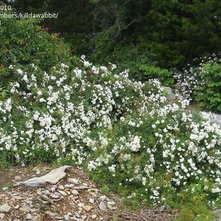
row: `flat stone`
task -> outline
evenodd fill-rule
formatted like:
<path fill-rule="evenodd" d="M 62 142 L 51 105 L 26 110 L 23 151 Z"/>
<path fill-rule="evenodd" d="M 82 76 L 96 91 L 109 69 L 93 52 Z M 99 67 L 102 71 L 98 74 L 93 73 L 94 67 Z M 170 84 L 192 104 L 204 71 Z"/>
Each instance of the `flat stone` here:
<path fill-rule="evenodd" d="M 59 185 L 59 187 L 57 187 L 61 190 L 64 190 L 65 189 L 63 185 Z"/>
<path fill-rule="evenodd" d="M 10 212 L 11 208 L 11 206 L 10 206 L 6 203 L 1 206 L 0 207 L 0 212 L 2 213 L 6 213 Z"/>
<path fill-rule="evenodd" d="M 93 208 L 92 206 L 86 205 L 82 207 L 84 208 L 83 209 L 87 212 L 91 211 Z"/>
<path fill-rule="evenodd" d="M 175 99 L 176 97 L 173 91 L 170 87 L 164 87 L 164 88 L 167 92 L 167 97 L 170 99 Z"/>
<path fill-rule="evenodd" d="M 215 114 L 215 120 L 217 124 L 221 125 L 221 114 Z"/>
<path fill-rule="evenodd" d="M 74 195 L 79 195 L 79 192 L 77 190 L 73 190 L 70 192 Z"/>
<path fill-rule="evenodd" d="M 15 176 L 14 179 L 16 180 L 20 180 L 22 178 L 19 176 Z"/>
<path fill-rule="evenodd" d="M 108 197 L 105 196 L 100 196 L 101 201 L 103 201 Z"/>
<path fill-rule="evenodd" d="M 83 190 L 88 189 L 88 187 L 83 185 L 82 186 L 78 186 L 74 188 L 77 190 Z"/>
<path fill-rule="evenodd" d="M 20 210 L 26 213 L 29 213 L 31 210 L 31 208 L 27 206 L 24 206 L 20 208 Z"/>
<path fill-rule="evenodd" d="M 29 220 L 33 220 L 33 218 L 31 214 L 27 214 L 26 219 Z"/>
<path fill-rule="evenodd" d="M 75 186 L 72 184 L 67 184 L 66 183 L 65 188 L 73 188 Z"/>
<path fill-rule="evenodd" d="M 66 196 L 67 196 L 67 193 L 64 191 L 60 190 L 58 191 L 61 195 Z"/>
<path fill-rule="evenodd" d="M 68 178 L 68 180 L 67 181 L 74 184 L 79 184 L 79 179 L 73 178 Z"/>
<path fill-rule="evenodd" d="M 105 211 L 107 211 L 107 208 L 104 202 L 101 202 L 99 205 L 99 209 L 104 212 Z"/>
<path fill-rule="evenodd" d="M 84 203 L 78 203 L 78 207 L 83 208 L 84 207 Z"/>
<path fill-rule="evenodd" d="M 0 219 L 4 219 L 5 215 L 4 213 L 0 213 Z"/>
<path fill-rule="evenodd" d="M 97 217 L 96 213 L 95 215 L 94 213 L 91 217 L 92 219 L 96 219 Z"/>
<path fill-rule="evenodd" d="M 90 198 L 89 201 L 92 205 L 93 204 L 95 203 L 95 200 L 92 198 Z"/>
<path fill-rule="evenodd" d="M 21 183 L 23 184 L 30 187 L 37 187 L 44 184 L 48 183 L 52 184 L 56 184 L 59 180 L 63 179 L 66 175 L 65 171 L 66 169 L 72 167 L 70 166 L 63 166 L 59 168 L 57 168 L 53 170 L 47 174 L 43 176 L 39 177 L 35 177 Z"/>
<path fill-rule="evenodd" d="M 53 199 L 59 199 L 60 197 L 60 195 L 56 194 L 52 194 L 49 196 Z"/>
<path fill-rule="evenodd" d="M 3 187 L 2 190 L 4 191 L 6 191 L 10 188 L 8 187 Z"/>

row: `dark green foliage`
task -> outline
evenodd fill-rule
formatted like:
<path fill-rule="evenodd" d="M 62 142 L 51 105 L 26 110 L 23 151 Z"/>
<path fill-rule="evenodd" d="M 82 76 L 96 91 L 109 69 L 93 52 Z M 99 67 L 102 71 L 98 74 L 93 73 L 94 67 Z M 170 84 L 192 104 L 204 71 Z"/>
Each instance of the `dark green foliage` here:
<path fill-rule="evenodd" d="M 51 35 L 45 31 L 43 27 L 36 26 L 39 20 L 28 20 L 24 19 L 20 20 L 11 18 L 9 19 L 1 19 L 0 38 L 0 82 L 5 86 L 6 81 L 9 80 L 10 82 L 11 73 L 8 67 L 12 64 L 27 65 L 33 63 L 37 64 L 44 69 L 47 70 L 59 62 L 60 63 L 65 61 L 67 62 L 69 58 L 70 53 L 68 48 L 61 40 L 57 38 L 55 34 Z"/>
<path fill-rule="evenodd" d="M 169 1 L 153 0 L 149 1 L 143 0 L 132 1 L 112 0 L 114 1 L 102 0 L 83 0 L 79 1 L 75 0 L 55 1 L 57 0 L 39 0 L 35 1 L 19 0 L 15 0 L 14 7 L 22 11 L 27 11 L 40 12 L 47 11 L 53 13 L 59 13 L 58 19 L 45 19 L 44 23 L 53 31 L 60 32 L 68 38 L 73 44 L 74 53 L 80 54 L 84 53 L 90 55 L 96 62 L 101 63 L 112 61 L 116 63 L 130 63 L 132 59 L 125 57 L 123 52 L 131 50 L 130 54 L 136 55 L 132 52 L 136 51 L 138 55 L 135 59 L 140 60 L 139 65 L 150 63 L 165 68 L 180 68 L 184 66 L 188 63 L 192 63 L 193 59 L 219 52 L 221 48 L 221 1 L 213 0 L 167 0 Z"/>
<path fill-rule="evenodd" d="M 203 70 L 200 73 L 200 75 L 203 75 L 203 78 L 205 82 L 203 86 L 198 87 L 195 92 L 195 99 L 199 106 L 205 109 L 219 111 L 221 111 L 221 64 L 217 63 L 208 62 L 202 65 Z"/>
<path fill-rule="evenodd" d="M 140 68 L 140 70 L 142 74 L 143 78 L 149 79 L 153 79 L 155 78 L 160 80 L 166 86 L 173 86 L 174 82 L 173 73 L 172 71 L 168 71 L 167 69 L 162 69 L 158 67 L 147 65 L 141 65 Z"/>

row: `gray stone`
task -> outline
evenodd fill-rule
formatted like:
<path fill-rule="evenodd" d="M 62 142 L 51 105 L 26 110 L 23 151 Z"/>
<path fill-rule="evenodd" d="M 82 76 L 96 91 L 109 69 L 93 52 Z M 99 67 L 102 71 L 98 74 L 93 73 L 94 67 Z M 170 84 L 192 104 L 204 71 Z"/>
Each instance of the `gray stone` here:
<path fill-rule="evenodd" d="M 22 183 L 23 184 L 30 187 L 37 187 L 44 184 L 48 183 L 52 184 L 56 184 L 59 180 L 63 179 L 66 175 L 65 170 L 68 168 L 70 168 L 70 166 L 63 166 L 59 168 L 57 168 L 53 170 L 47 174 L 43 176 L 39 177 L 35 177 L 28 180 Z"/>
<path fill-rule="evenodd" d="M 217 114 L 209 112 L 201 111 L 201 113 L 200 111 L 201 115 L 208 114 L 212 114 L 210 115 L 211 119 L 212 122 L 217 124 L 221 126 L 221 114 Z"/>
<path fill-rule="evenodd" d="M 221 210 L 219 209 L 213 211 L 215 215 L 215 220 L 213 221 L 221 221 Z"/>
<path fill-rule="evenodd" d="M 68 178 L 68 182 L 75 184 L 79 184 L 79 179 L 73 178 Z"/>
<path fill-rule="evenodd" d="M 164 87 L 164 88 L 167 92 L 167 97 L 170 99 L 175 99 L 176 97 L 173 91 L 170 87 Z"/>
<path fill-rule="evenodd" d="M 78 186 L 74 188 L 77 190 L 83 190 L 88 189 L 88 187 L 83 185 L 82 186 Z"/>
<path fill-rule="evenodd" d="M 27 214 L 26 219 L 29 220 L 33 220 L 33 218 L 31 214 Z"/>
<path fill-rule="evenodd" d="M 104 212 L 107 211 L 107 208 L 104 202 L 101 202 L 99 205 L 99 209 Z"/>
<path fill-rule="evenodd" d="M 10 212 L 11 208 L 11 206 L 10 206 L 6 203 L 0 206 L 0 213 L 6 213 Z"/>
<path fill-rule="evenodd" d="M 221 114 L 215 114 L 215 120 L 217 124 L 221 125 Z"/>
<path fill-rule="evenodd" d="M 95 200 L 92 198 L 90 198 L 89 201 L 91 204 L 95 203 Z"/>
<path fill-rule="evenodd" d="M 79 192 L 77 190 L 73 190 L 70 192 L 74 195 L 79 195 Z"/>

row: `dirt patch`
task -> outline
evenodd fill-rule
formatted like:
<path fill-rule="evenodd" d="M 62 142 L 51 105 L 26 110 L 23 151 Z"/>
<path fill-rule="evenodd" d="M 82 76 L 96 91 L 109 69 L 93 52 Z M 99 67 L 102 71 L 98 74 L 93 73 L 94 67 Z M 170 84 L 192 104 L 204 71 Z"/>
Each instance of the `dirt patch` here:
<path fill-rule="evenodd" d="M 14 168 L 10 170 L 4 170 L 0 171 L 0 220 L 8 221 L 11 220 L 53 221 L 60 220 L 91 221 L 103 220 L 106 221 L 112 220 L 151 221 L 171 221 L 175 214 L 170 211 L 150 210 L 128 211 L 126 207 L 122 204 L 122 200 L 115 194 L 103 194 L 99 186 L 94 183 L 84 172 L 81 168 L 75 167 L 67 169 L 67 176 L 55 185 L 47 184 L 37 187 L 28 187 L 18 184 L 21 182 L 33 177 L 45 175 L 54 168 L 47 165 L 33 168 Z M 6 212 L 1 212 L 1 205 L 9 211 Z"/>

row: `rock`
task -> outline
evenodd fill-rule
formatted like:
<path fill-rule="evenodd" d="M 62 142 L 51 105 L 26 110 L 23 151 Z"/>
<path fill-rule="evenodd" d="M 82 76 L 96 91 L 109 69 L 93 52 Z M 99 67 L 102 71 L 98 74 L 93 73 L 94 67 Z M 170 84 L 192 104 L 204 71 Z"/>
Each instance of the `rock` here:
<path fill-rule="evenodd" d="M 65 191 L 59 190 L 58 192 L 63 196 L 67 196 L 67 193 Z"/>
<path fill-rule="evenodd" d="M 10 206 L 6 203 L 1 206 L 0 207 L 0 213 L 6 213 L 10 212 L 11 208 L 11 206 Z"/>
<path fill-rule="evenodd" d="M 95 215 L 94 213 L 91 217 L 92 219 L 96 219 L 97 217 L 96 213 Z"/>
<path fill-rule="evenodd" d="M 84 185 L 80 186 L 75 187 L 76 190 L 83 190 L 88 189 L 88 187 Z"/>
<path fill-rule="evenodd" d="M 84 203 L 78 203 L 78 207 L 83 208 L 84 207 Z"/>
<path fill-rule="evenodd" d="M 167 97 L 170 99 L 175 99 L 176 97 L 173 91 L 170 87 L 164 87 L 164 88 L 167 92 Z"/>
<path fill-rule="evenodd" d="M 27 214 L 26 219 L 27 220 L 33 220 L 33 218 L 31 214 Z"/>
<path fill-rule="evenodd" d="M 26 206 L 24 206 L 20 208 L 20 210 L 26 213 L 29 213 L 31 211 L 30 207 Z"/>
<path fill-rule="evenodd" d="M 75 184 L 79 184 L 79 179 L 71 178 L 70 179 L 69 177 L 68 182 Z"/>
<path fill-rule="evenodd" d="M 221 125 L 221 114 L 214 114 L 215 116 L 215 120 L 217 124 Z"/>
<path fill-rule="evenodd" d="M 10 188 L 8 187 L 3 187 L 2 190 L 4 191 L 6 191 Z"/>
<path fill-rule="evenodd" d="M 20 205 L 16 205 L 14 208 L 15 210 L 19 209 Z"/>
<path fill-rule="evenodd" d="M 117 208 L 113 205 L 115 205 L 115 202 L 113 201 L 108 201 L 107 203 L 107 207 L 112 210 L 115 210 Z"/>
<path fill-rule="evenodd" d="M 104 212 L 105 211 L 107 211 L 107 208 L 104 202 L 101 202 L 99 205 L 99 209 Z"/>
<path fill-rule="evenodd" d="M 72 167 L 70 166 L 63 166 L 59 168 L 57 168 L 53 170 L 47 174 L 43 176 L 39 177 L 35 177 L 28 180 L 22 183 L 23 184 L 30 187 L 37 187 L 44 184 L 48 183 L 52 184 L 56 184 L 59 180 L 63 179 L 66 175 L 65 171 L 66 169 Z"/>
<path fill-rule="evenodd" d="M 95 203 L 95 200 L 92 198 L 90 198 L 89 201 L 92 205 L 93 204 Z"/>
<path fill-rule="evenodd" d="M 56 194 L 52 194 L 49 196 L 53 199 L 59 199 L 60 197 L 60 195 L 55 193 Z"/>
<path fill-rule="evenodd" d="M 83 209 L 87 212 L 91 211 L 93 208 L 92 206 L 86 205 L 82 207 L 84 208 Z"/>
<path fill-rule="evenodd" d="M 73 188 L 75 186 L 72 184 L 67 184 L 66 183 L 65 188 Z"/>
<path fill-rule="evenodd" d="M 0 213 L 0 219 L 4 219 L 5 215 L 4 213 Z"/>
<path fill-rule="evenodd" d="M 215 216 L 216 216 L 214 221 L 220 221 L 221 219 L 221 211 L 219 208 L 218 210 L 214 210 L 214 212 Z"/>
<path fill-rule="evenodd" d="M 105 196 L 100 196 L 101 201 L 103 201 L 108 197 Z"/>
<path fill-rule="evenodd" d="M 16 180 L 20 180 L 22 178 L 19 176 L 15 176 L 14 179 Z"/>
<path fill-rule="evenodd" d="M 65 189 L 63 185 L 59 185 L 59 187 L 57 187 L 61 190 L 64 190 Z"/>
<path fill-rule="evenodd" d="M 77 190 L 73 190 L 70 192 L 74 195 L 79 195 L 79 192 Z"/>

